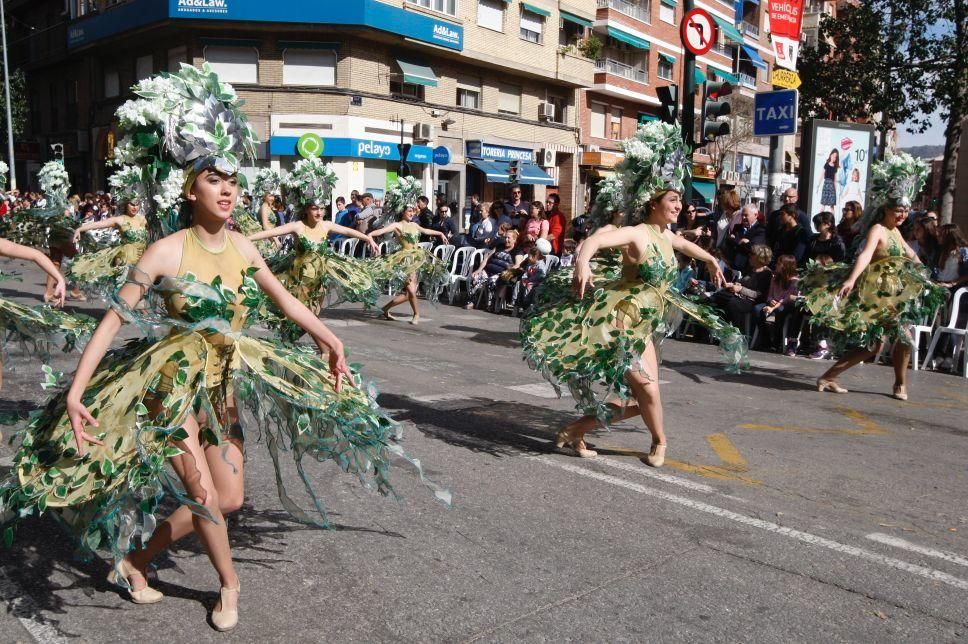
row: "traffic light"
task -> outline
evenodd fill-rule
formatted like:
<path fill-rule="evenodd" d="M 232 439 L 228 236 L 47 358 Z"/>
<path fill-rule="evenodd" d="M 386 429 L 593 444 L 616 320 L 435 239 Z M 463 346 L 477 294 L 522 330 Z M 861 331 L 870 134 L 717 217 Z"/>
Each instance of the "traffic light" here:
<path fill-rule="evenodd" d="M 510 161 L 508 166 L 509 180 L 509 184 L 515 185 L 519 183 L 520 175 L 520 161 L 515 159 Z"/>
<path fill-rule="evenodd" d="M 54 143 L 49 145 L 52 153 L 52 160 L 63 163 L 64 159 L 64 145 L 61 143 Z"/>
<path fill-rule="evenodd" d="M 656 88 L 657 95 L 661 103 L 659 110 L 659 116 L 661 121 L 668 124 L 675 124 L 678 119 L 679 110 L 678 97 L 678 85 L 668 85 L 662 86 Z"/>
<path fill-rule="evenodd" d="M 721 117 L 729 115 L 731 111 L 730 104 L 721 99 L 731 93 L 733 87 L 726 81 L 707 81 L 703 86 L 702 132 L 700 141 L 701 145 L 713 141 L 718 137 L 730 134 L 730 127 L 728 122 L 717 120 Z"/>
<path fill-rule="evenodd" d="M 398 169 L 398 177 L 407 177 L 411 176 L 411 169 L 407 161 L 412 145 L 408 143 L 401 143 L 397 145 L 400 157 L 400 161 Z"/>

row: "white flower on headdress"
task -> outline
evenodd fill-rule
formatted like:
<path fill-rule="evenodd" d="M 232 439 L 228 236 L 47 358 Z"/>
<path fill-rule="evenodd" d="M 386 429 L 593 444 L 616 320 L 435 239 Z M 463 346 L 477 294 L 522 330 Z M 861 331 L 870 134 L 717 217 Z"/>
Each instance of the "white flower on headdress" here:
<path fill-rule="evenodd" d="M 145 153 L 145 149 L 135 144 L 132 136 L 123 136 L 117 143 L 113 150 L 113 158 L 112 162 L 117 166 L 130 165 L 137 164 Z"/>
<path fill-rule="evenodd" d="M 298 161 L 285 179 L 285 185 L 287 192 L 300 207 L 311 205 L 323 206 L 329 204 L 332 190 L 336 182 L 336 175 L 331 166 L 322 162 L 317 156 Z"/>
<path fill-rule="evenodd" d="M 664 190 L 682 191 L 684 179 L 691 170 L 679 125 L 654 121 L 639 127 L 634 136 L 621 144 L 626 157 L 616 166 L 617 176 L 617 185 L 621 185 L 622 197 L 616 206 L 625 212 L 630 223 L 635 223 L 644 215 L 646 206 L 654 196 Z"/>
<path fill-rule="evenodd" d="M 402 213 L 408 206 L 412 206 L 416 204 L 416 200 L 422 193 L 422 185 L 417 177 L 401 177 L 385 192 L 383 207 L 384 211 L 395 214 Z"/>
<path fill-rule="evenodd" d="M 41 189 L 49 198 L 58 203 L 65 202 L 70 188 L 69 176 L 63 164 L 55 161 L 51 161 L 44 164 L 38 174 L 38 180 Z"/>
<path fill-rule="evenodd" d="M 8 178 L 7 176 L 9 172 L 9 166 L 4 162 L 0 160 L 0 191 L 6 188 Z"/>
<path fill-rule="evenodd" d="M 927 164 L 922 160 L 903 152 L 899 152 L 887 157 L 884 161 L 876 162 L 872 165 L 871 192 L 871 205 L 878 206 L 889 204 L 895 204 L 910 207 L 913 201 L 922 190 L 926 181 L 928 170 Z"/>
<path fill-rule="evenodd" d="M 114 195 L 120 203 L 143 203 L 147 197 L 147 187 L 144 180 L 141 168 L 136 166 L 123 166 L 112 174 L 108 181 Z"/>
<path fill-rule="evenodd" d="M 133 129 L 137 127 L 150 125 L 162 122 L 162 107 L 158 101 L 152 101 L 144 99 L 139 99 L 135 100 L 129 100 L 116 109 L 116 114 L 120 127 L 127 129 Z"/>
<path fill-rule="evenodd" d="M 271 168 L 261 168 L 257 173 L 253 185 L 252 192 L 253 196 L 256 201 L 261 201 L 265 194 L 275 193 L 279 191 L 282 181 L 278 172 Z"/>
<path fill-rule="evenodd" d="M 157 187 L 157 192 L 152 196 L 160 211 L 167 211 L 180 205 L 183 199 L 182 193 L 185 180 L 185 174 L 183 170 L 177 168 L 171 170 L 169 174 Z"/>

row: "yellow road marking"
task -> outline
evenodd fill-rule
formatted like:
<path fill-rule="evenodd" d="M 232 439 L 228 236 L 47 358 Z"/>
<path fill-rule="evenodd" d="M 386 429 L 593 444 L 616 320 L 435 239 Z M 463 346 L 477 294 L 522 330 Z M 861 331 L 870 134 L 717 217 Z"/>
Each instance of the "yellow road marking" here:
<path fill-rule="evenodd" d="M 747 463 L 738 450 L 724 433 L 714 433 L 705 438 L 720 459 L 728 469 L 745 472 L 748 468 Z"/>
<path fill-rule="evenodd" d="M 828 428 L 776 425 L 754 424 L 743 424 L 736 426 L 741 429 L 764 431 L 778 431 L 798 433 L 844 434 L 851 435 L 885 435 L 891 433 L 872 420 L 863 413 L 846 407 L 837 407 L 836 411 L 850 420 L 856 426 L 851 428 Z"/>
<path fill-rule="evenodd" d="M 723 466 L 696 464 L 667 458 L 664 466 L 681 471 L 713 479 L 727 481 L 737 481 L 751 485 L 760 485 L 759 481 L 740 474 L 747 471 L 747 462 L 724 434 L 714 434 L 706 439 L 723 462 Z M 616 447 L 609 447 L 597 442 L 594 446 L 601 454 L 631 456 L 643 460 L 648 454 L 640 450 Z"/>

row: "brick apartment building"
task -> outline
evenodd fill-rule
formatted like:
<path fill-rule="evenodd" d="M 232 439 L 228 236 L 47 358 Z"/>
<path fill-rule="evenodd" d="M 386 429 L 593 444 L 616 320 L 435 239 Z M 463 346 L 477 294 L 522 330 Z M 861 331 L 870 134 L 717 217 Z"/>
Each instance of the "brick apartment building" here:
<path fill-rule="evenodd" d="M 137 80 L 182 64 L 209 62 L 246 100 L 245 111 L 263 142 L 255 166 L 290 167 L 298 158 L 295 143 L 302 134 L 317 133 L 324 142 L 323 158 L 332 162 L 338 174 L 337 195 L 357 189 L 381 193 L 397 175 L 400 141 L 413 144 L 408 160 L 412 173 L 423 180 L 427 193 L 439 190 L 461 205 L 474 192 L 486 201 L 507 196 L 509 160 L 521 160 L 521 180 L 528 198 L 542 198 L 547 191 L 559 192 L 567 212 L 582 208 L 583 191 L 578 178 L 580 151 L 578 89 L 592 84 L 594 62 L 578 52 L 559 47 L 575 29 L 594 17 L 590 0 L 573 7 L 557 0 L 509 3 L 502 0 L 348 0 L 338 3 L 313 3 L 303 0 L 257 3 L 238 0 L 70 0 L 67 5 L 58 0 L 12 0 L 7 11 L 12 15 L 12 65 L 27 70 L 32 117 L 18 157 L 19 180 L 24 183 L 49 156 L 49 143 L 64 143 L 66 166 L 77 188 L 106 186 L 105 161 L 111 156 L 115 137 L 113 113 Z"/>

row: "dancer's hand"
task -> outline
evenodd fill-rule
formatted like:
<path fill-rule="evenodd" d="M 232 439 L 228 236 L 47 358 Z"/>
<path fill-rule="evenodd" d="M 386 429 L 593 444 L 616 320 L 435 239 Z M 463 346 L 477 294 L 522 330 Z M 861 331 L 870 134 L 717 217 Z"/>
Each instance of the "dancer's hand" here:
<path fill-rule="evenodd" d="M 592 273 L 590 267 L 587 262 L 578 262 L 575 267 L 573 282 L 573 289 L 579 298 L 583 298 L 587 287 L 594 286 Z"/>
<path fill-rule="evenodd" d="M 57 281 L 54 287 L 53 294 L 53 303 L 61 307 L 64 306 L 66 294 L 66 285 L 64 279 L 60 277 Z"/>
<path fill-rule="evenodd" d="M 368 245 L 370 249 L 372 256 L 379 256 L 380 252 L 378 244 L 370 237 L 368 237 Z"/>
<path fill-rule="evenodd" d="M 708 262 L 707 267 L 710 274 L 713 285 L 720 287 L 726 287 L 726 280 L 718 261 Z"/>
<path fill-rule="evenodd" d="M 76 444 L 78 458 L 85 457 L 85 443 L 89 443 L 102 446 L 105 444 L 102 441 L 89 434 L 85 430 L 85 424 L 95 427 L 99 426 L 98 421 L 93 417 L 85 406 L 78 400 L 67 399 L 66 408 L 71 424 Z"/>
<path fill-rule="evenodd" d="M 344 376 L 352 383 L 353 381 L 352 374 L 346 362 L 345 356 L 341 348 L 338 350 L 331 349 L 329 352 L 329 365 L 331 373 L 335 380 L 335 384 L 334 388 L 337 393 L 341 390 L 342 383 Z"/>
<path fill-rule="evenodd" d="M 854 280 L 848 279 L 842 286 L 838 293 L 838 297 L 842 299 L 847 297 L 852 290 L 854 286 Z"/>
<path fill-rule="evenodd" d="M 74 232 L 72 239 L 72 242 L 76 245 L 80 240 L 81 236 L 81 232 L 79 229 Z"/>

